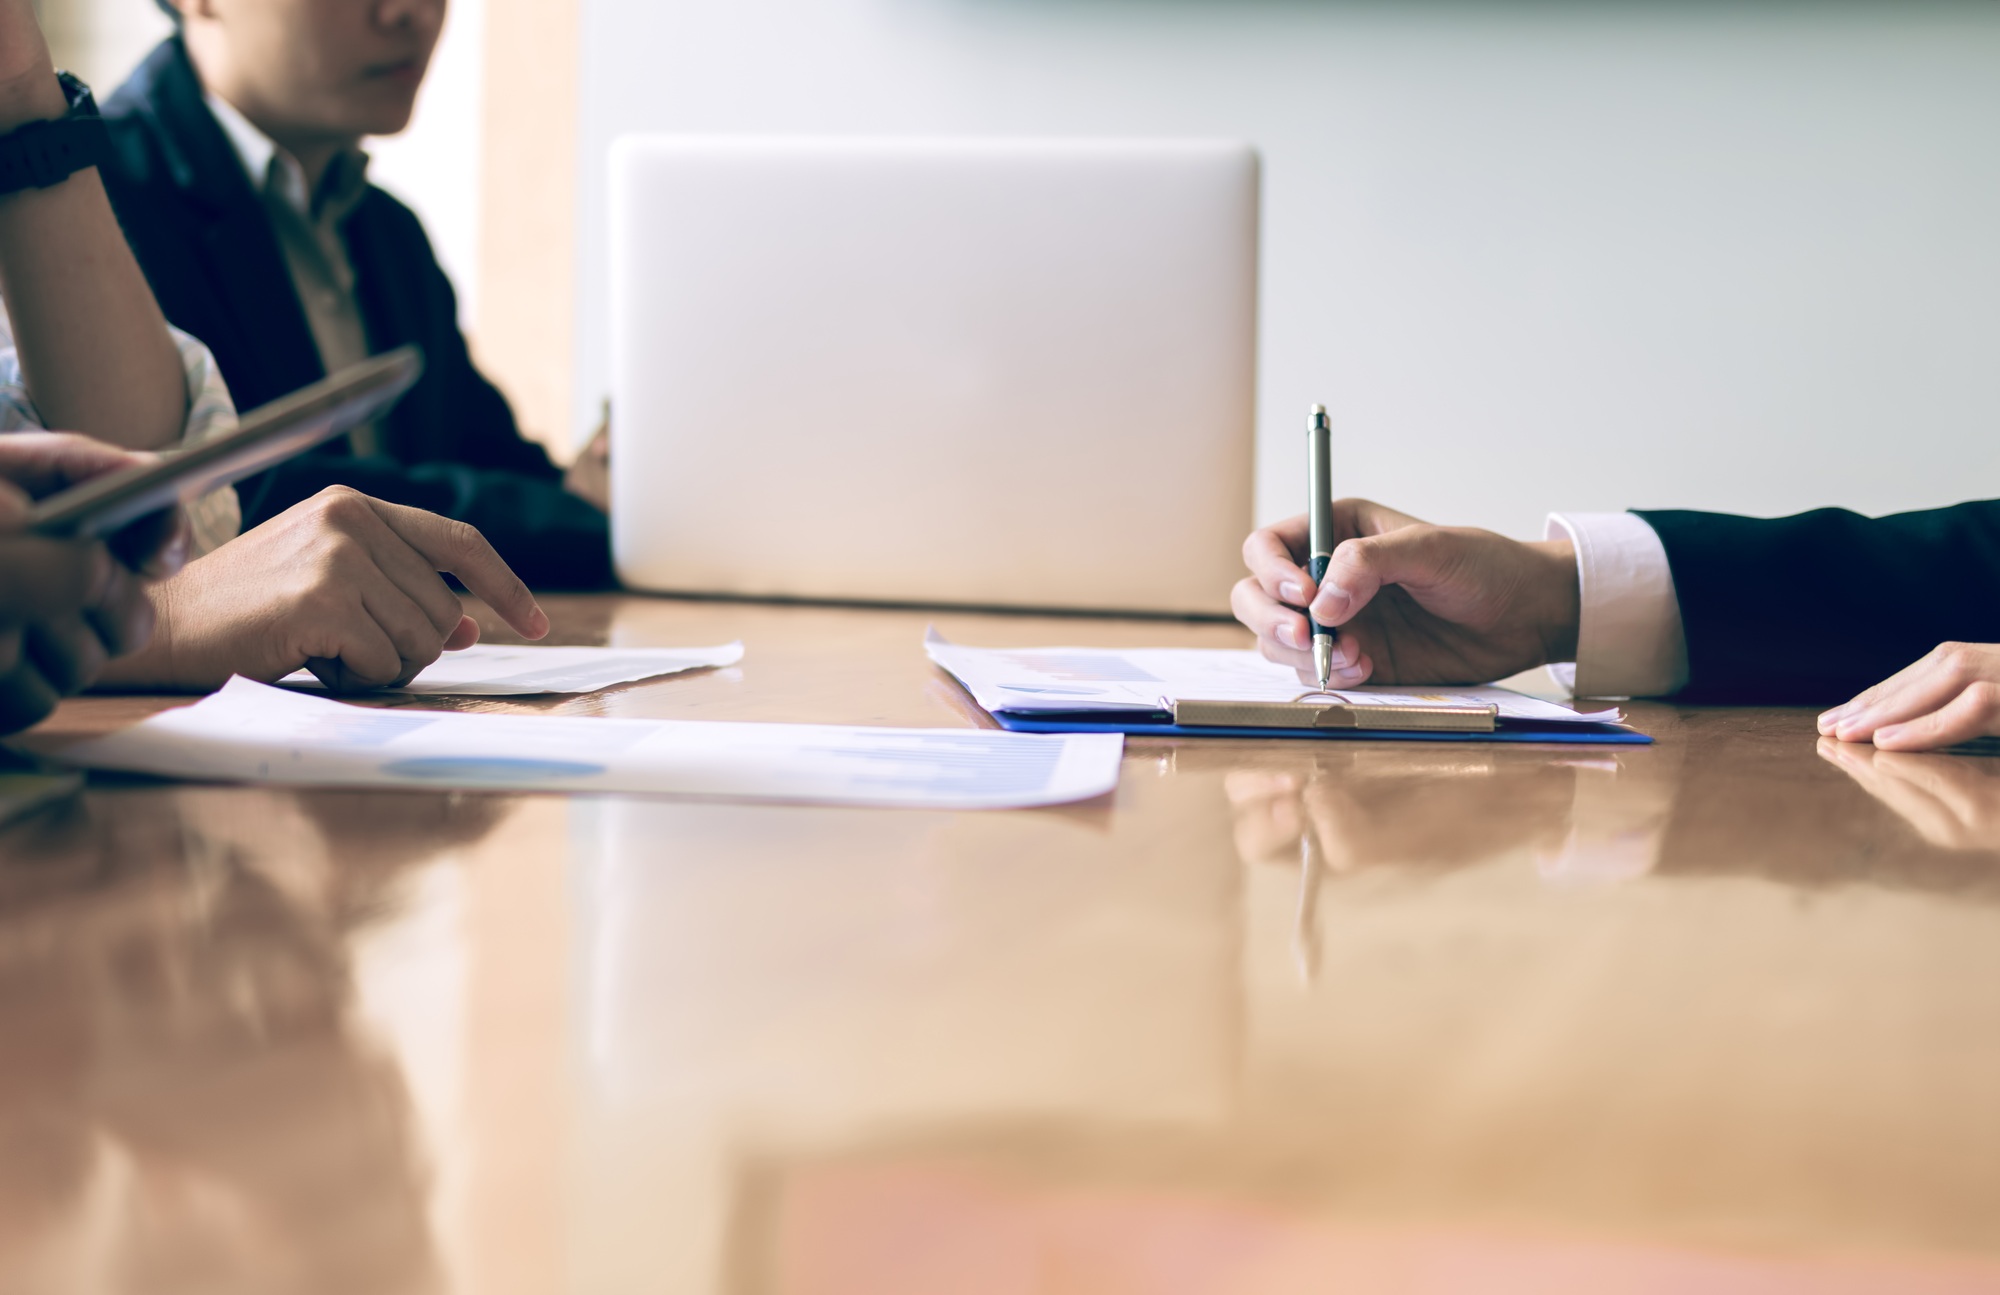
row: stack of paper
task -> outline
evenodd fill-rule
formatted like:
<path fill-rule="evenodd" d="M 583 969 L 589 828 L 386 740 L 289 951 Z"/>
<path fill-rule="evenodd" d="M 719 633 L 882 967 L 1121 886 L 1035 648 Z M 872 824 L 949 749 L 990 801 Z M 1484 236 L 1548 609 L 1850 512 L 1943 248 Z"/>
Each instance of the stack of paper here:
<path fill-rule="evenodd" d="M 1172 707 L 1178 700 L 1292 702 L 1306 691 L 1294 671 L 1246 650 L 1050 648 L 990 649 L 959 646 L 932 634 L 925 640 L 930 659 L 953 675 L 981 706 L 1006 726 L 1034 732 L 1116 727 L 1134 733 L 1172 726 Z M 1615 726 L 1622 717 L 1616 708 L 1583 713 L 1499 687 L 1406 688 L 1372 686 L 1337 690 L 1331 694 L 1356 705 L 1440 707 L 1493 705 L 1502 730 L 1568 732 L 1574 737 L 1647 739 Z"/>
<path fill-rule="evenodd" d="M 238 678 L 194 706 L 167 711 L 129 729 L 63 749 L 59 758 L 83 766 L 187 778 L 305 785 L 645 793 L 898 807 L 1009 808 L 1065 803 L 1105 794 L 1116 786 L 1123 743 L 1118 735 L 1031 736 L 980 730 L 908 729 L 487 714 L 359 707 L 294 693 Z"/>
<path fill-rule="evenodd" d="M 691 648 L 628 648 L 477 645 L 443 655 L 399 691 L 419 695 L 471 695 L 500 696 L 590 692 L 615 685 L 697 669 L 732 665 L 743 659 L 743 644 L 734 642 L 713 647 Z M 287 686 L 318 690 L 322 685 L 309 671 L 299 670 L 279 681 Z"/>

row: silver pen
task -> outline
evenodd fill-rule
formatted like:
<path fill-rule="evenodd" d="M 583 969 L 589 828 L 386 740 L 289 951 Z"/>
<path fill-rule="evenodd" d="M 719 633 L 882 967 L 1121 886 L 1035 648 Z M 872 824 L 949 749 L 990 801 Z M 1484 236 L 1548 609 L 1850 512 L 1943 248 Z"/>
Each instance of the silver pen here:
<path fill-rule="evenodd" d="M 1313 405 L 1309 417 L 1309 572 L 1317 588 L 1327 571 L 1336 542 L 1333 513 L 1330 456 L 1330 424 L 1325 406 Z M 1323 692 L 1330 686 L 1336 630 L 1332 627 L 1310 622 L 1313 655 L 1319 690 Z"/>

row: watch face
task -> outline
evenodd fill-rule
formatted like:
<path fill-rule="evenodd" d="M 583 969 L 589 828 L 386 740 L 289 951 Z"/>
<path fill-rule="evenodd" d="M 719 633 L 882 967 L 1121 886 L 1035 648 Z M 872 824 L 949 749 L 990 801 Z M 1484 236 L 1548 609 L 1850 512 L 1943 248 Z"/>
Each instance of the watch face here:
<path fill-rule="evenodd" d="M 97 116 L 98 111 L 91 88 L 81 79 L 66 71 L 58 70 L 57 76 L 68 102 L 71 116 Z"/>

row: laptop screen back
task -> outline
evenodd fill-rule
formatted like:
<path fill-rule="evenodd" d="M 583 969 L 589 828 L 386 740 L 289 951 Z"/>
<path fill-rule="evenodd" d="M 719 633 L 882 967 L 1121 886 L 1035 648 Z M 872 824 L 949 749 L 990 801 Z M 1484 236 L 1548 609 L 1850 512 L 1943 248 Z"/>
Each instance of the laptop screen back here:
<path fill-rule="evenodd" d="M 624 139 L 613 159 L 613 537 L 624 583 L 647 590 L 921 603 L 1189 613 L 1224 611 L 1252 514 L 1258 160 L 1247 146 L 1215 142 L 678 138 Z"/>

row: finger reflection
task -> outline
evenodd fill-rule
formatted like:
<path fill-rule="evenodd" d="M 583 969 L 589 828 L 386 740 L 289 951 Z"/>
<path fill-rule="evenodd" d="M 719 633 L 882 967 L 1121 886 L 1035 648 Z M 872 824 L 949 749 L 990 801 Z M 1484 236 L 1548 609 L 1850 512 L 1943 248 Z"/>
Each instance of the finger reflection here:
<path fill-rule="evenodd" d="M 1247 861 L 1279 860 L 1297 865 L 1302 835 L 1313 834 L 1331 872 L 1385 866 L 1450 869 L 1481 861 L 1507 849 L 1538 842 L 1553 847 L 1560 839 L 1574 794 L 1574 770 L 1567 762 L 1457 746 L 1397 748 L 1358 743 L 1326 744 L 1281 767 L 1237 769 L 1225 776 L 1225 787 L 1236 815 L 1238 843 Z"/>
<path fill-rule="evenodd" d="M 1988 757 L 1933 753 L 1882 752 L 1870 744 L 1819 738 L 1818 754 L 1848 774 L 1854 781 L 1911 825 L 1927 843 L 1955 852 L 2000 850 L 2000 762 Z"/>
<path fill-rule="evenodd" d="M 0 1267 L 35 1289 L 258 1291 L 434 1290 L 439 1274 L 405 1080 L 393 1060 L 356 1029 L 350 938 L 360 923 L 392 907 L 391 886 L 411 858 L 486 833 L 498 819 L 491 803 L 438 797 L 374 798 L 213 788 L 103 791 L 10 832 L 0 856 L 0 1127 Z"/>
<path fill-rule="evenodd" d="M 1445 870 L 1471 865 L 1527 845 L 1557 856 L 1567 838 L 1575 807 L 1579 761 L 1565 759 L 1522 760 L 1519 753 L 1449 751 L 1405 753 L 1355 743 L 1333 751 L 1311 750 L 1282 765 L 1233 769 L 1223 781 L 1233 814 L 1236 845 L 1245 863 L 1291 866 L 1341 873 L 1361 868 L 1391 867 Z M 1606 762 L 1615 779 L 1618 764 Z"/>

